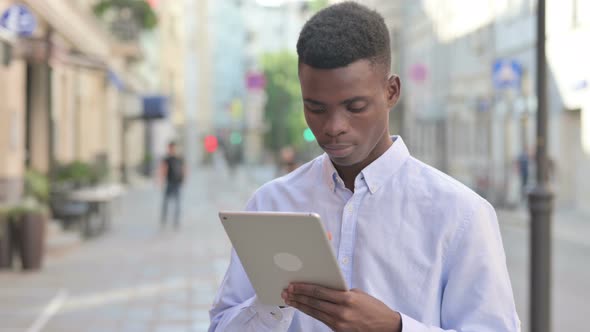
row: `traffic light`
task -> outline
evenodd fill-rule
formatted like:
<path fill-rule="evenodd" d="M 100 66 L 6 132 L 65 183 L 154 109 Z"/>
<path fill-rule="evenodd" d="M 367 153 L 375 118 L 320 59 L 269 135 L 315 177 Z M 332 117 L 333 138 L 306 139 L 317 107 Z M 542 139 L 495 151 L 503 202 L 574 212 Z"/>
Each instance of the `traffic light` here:
<path fill-rule="evenodd" d="M 218 140 L 216 136 L 212 135 L 209 135 L 205 137 L 205 139 L 204 143 L 205 149 L 208 153 L 212 153 L 216 151 L 218 147 Z"/>
<path fill-rule="evenodd" d="M 230 138 L 230 143 L 233 145 L 237 145 L 242 143 L 242 136 L 240 132 L 236 131 L 235 131 L 231 133 Z"/>
<path fill-rule="evenodd" d="M 304 140 L 307 142 L 313 142 L 315 139 L 315 137 L 313 133 L 310 128 L 306 128 L 303 133 Z"/>

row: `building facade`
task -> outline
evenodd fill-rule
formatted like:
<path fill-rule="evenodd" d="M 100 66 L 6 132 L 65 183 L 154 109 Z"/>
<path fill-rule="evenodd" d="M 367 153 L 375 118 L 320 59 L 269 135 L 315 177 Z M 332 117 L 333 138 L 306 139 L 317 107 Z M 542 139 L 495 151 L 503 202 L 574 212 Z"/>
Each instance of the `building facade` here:
<path fill-rule="evenodd" d="M 383 14 L 391 31 L 392 42 L 393 68 L 400 74 L 403 84 L 401 102 L 392 115 L 403 124 L 395 130 L 404 134 L 414 154 L 420 158 L 459 179 L 496 204 L 510 206 L 518 205 L 522 200 L 517 162 L 520 155 L 529 154 L 530 179 L 534 179 L 534 146 L 536 103 L 535 89 L 536 1 L 526 0 L 500 1 L 405 1 L 367 0 L 363 2 Z M 584 201 L 589 198 L 587 169 L 590 152 L 588 141 L 587 106 L 590 92 L 588 66 L 584 66 L 584 60 L 588 55 L 588 49 L 583 41 L 588 38 L 588 2 L 583 0 L 547 1 L 547 53 L 549 80 L 549 150 L 553 168 L 551 182 L 556 192 L 558 204 L 584 209 Z M 500 60 L 515 64 L 519 69 L 514 85 L 508 87 L 496 85 L 494 65 Z"/>
<path fill-rule="evenodd" d="M 202 158 L 202 142 L 205 136 L 213 131 L 212 99 L 213 89 L 210 31 L 210 1 L 184 0 L 182 1 L 159 1 L 156 7 L 159 18 L 159 33 L 158 40 L 160 83 L 160 90 L 170 98 L 171 127 L 161 120 L 159 131 L 159 141 L 154 148 L 157 156 L 161 156 L 165 153 L 166 141 L 175 140 L 183 147 L 183 152 L 189 164 L 195 166 Z"/>
<path fill-rule="evenodd" d="M 126 67 L 128 63 L 130 44 L 117 43 L 92 12 L 88 1 L 28 0 L 17 2 L 27 8 L 37 23 L 31 36 L 21 37 L 8 30 L 0 31 L 3 54 L 0 77 L 6 84 L 0 99 L 0 124 L 4 126 L 0 140 L 0 202 L 19 200 L 23 193 L 23 178 L 28 169 L 49 175 L 61 165 L 74 161 L 102 164 L 107 167 L 112 179 L 118 179 L 121 168 L 125 165 L 123 115 L 125 100 L 138 98 L 136 94 L 130 93 L 131 86 Z M 0 12 L 17 3 L 16 1 L 1 0 Z"/>
<path fill-rule="evenodd" d="M 8 202 L 16 200 L 21 196 L 23 190 L 22 181 L 25 170 L 24 166 L 25 154 L 25 96 L 26 74 L 26 63 L 21 59 L 14 59 L 12 53 L 16 42 L 15 38 L 4 31 L 0 31 L 0 82 L 6 82 L 0 92 L 0 202 Z M 0 5 L 0 12 L 4 12 L 11 2 L 6 0 L 1 0 Z"/>

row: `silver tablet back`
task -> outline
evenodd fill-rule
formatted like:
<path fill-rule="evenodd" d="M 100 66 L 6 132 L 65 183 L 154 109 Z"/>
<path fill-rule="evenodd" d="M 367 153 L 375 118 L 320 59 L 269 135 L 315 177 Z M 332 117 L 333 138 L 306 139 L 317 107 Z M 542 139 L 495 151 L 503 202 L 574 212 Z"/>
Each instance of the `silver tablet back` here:
<path fill-rule="evenodd" d="M 292 282 L 301 282 L 315 284 L 335 289 L 344 290 L 348 289 L 319 216 L 313 213 L 255 212 L 233 212 L 221 211 L 219 216 L 227 234 L 231 241 L 254 289 L 261 303 L 269 305 L 285 305 L 280 293 Z"/>

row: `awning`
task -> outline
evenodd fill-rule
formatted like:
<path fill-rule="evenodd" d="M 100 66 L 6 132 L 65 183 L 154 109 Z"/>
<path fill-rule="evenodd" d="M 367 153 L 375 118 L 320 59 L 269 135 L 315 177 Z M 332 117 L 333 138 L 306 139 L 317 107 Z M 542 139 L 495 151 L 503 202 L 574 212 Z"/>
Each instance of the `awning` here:
<path fill-rule="evenodd" d="M 143 107 L 142 118 L 147 119 L 160 119 L 168 117 L 169 112 L 168 107 L 169 104 L 167 96 L 159 95 L 150 95 L 142 97 L 143 101 Z"/>

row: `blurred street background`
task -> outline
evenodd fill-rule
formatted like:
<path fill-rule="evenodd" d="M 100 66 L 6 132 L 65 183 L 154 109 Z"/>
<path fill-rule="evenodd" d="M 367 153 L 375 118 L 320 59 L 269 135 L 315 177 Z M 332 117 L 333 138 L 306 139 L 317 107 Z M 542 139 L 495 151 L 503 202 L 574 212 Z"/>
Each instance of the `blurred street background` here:
<path fill-rule="evenodd" d="M 242 209 L 256 187 L 299 166 L 321 153 L 304 120 L 297 73 L 296 41 L 303 23 L 316 12 L 335 0 L 0 0 L 0 332 L 139 331 L 205 331 L 208 326 L 208 311 L 229 261 L 230 244 L 216 216 L 219 210 Z M 391 114 L 391 133 L 402 135 L 412 154 L 464 183 L 496 206 L 523 331 L 528 331 L 529 307 L 529 217 L 526 194 L 535 184 L 535 128 L 537 109 L 535 56 L 537 0 L 361 0 L 384 16 L 391 33 L 392 69 L 402 80 L 402 98 Z M 590 162 L 590 0 L 547 0 L 548 152 L 550 161 L 548 179 L 555 196 L 553 227 L 552 331 L 588 331 L 585 320 L 590 314 Z M 163 190 L 158 180 L 160 165 L 170 141 L 175 141 L 187 167 L 186 182 L 181 193 L 181 227 L 159 225 Z"/>

